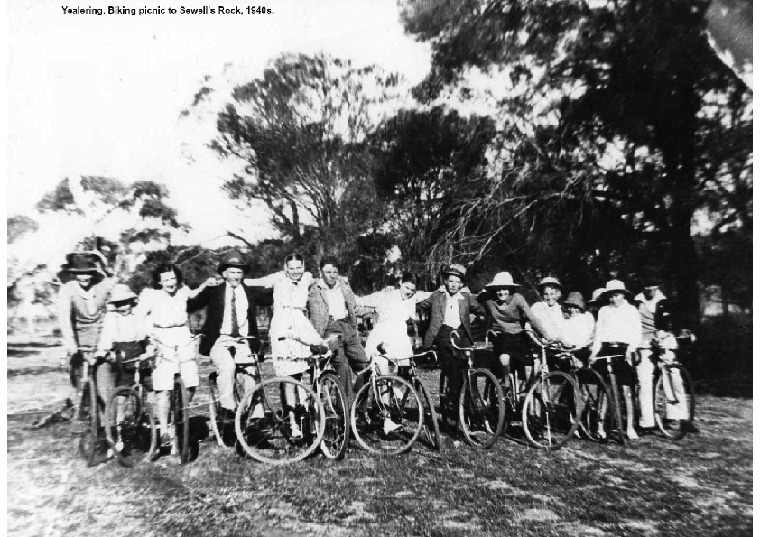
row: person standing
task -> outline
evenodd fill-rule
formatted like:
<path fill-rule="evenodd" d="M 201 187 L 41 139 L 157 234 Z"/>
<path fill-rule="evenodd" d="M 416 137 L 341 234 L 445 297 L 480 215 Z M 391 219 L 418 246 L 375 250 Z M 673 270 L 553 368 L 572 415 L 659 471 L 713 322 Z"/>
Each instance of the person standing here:
<path fill-rule="evenodd" d="M 349 401 L 353 399 L 354 389 L 351 370 L 358 372 L 365 368 L 369 363 L 358 335 L 356 309 L 356 298 L 348 282 L 339 276 L 338 259 L 331 257 L 325 257 L 320 262 L 320 278 L 311 286 L 308 299 L 309 318 L 317 333 L 322 339 L 328 339 L 332 335 L 340 335 L 340 340 L 336 341 L 337 351 L 332 361 Z M 356 387 L 357 391 L 365 379 L 358 378 Z"/>
<path fill-rule="evenodd" d="M 83 347 L 96 348 L 107 309 L 108 297 L 115 283 L 114 279 L 106 277 L 96 261 L 86 254 L 68 254 L 67 263 L 62 266 L 60 275 L 74 278 L 61 286 L 58 299 L 58 312 L 63 344 L 69 361 L 70 396 L 66 406 L 72 406 L 78 397 L 78 389 L 84 357 L 78 348 Z M 102 364 L 96 371 L 96 382 L 99 388 L 99 395 L 104 401 L 108 394 L 104 392 L 109 384 L 111 373 L 109 364 Z"/>
<path fill-rule="evenodd" d="M 552 340 L 559 340 L 561 337 L 564 318 L 561 304 L 559 301 L 562 294 L 562 285 L 559 280 L 553 277 L 544 277 L 538 285 L 538 291 L 542 299 L 531 306 L 532 313 L 541 320 L 547 339 Z"/>
<path fill-rule="evenodd" d="M 436 346 L 442 363 L 443 373 L 447 381 L 447 391 L 442 396 L 442 405 L 454 409 L 462 386 L 463 360 L 460 353 L 451 344 L 451 333 L 456 332 L 457 336 L 466 344 L 472 345 L 474 341 L 471 331 L 470 320 L 470 313 L 485 317 L 486 309 L 468 292 L 462 291 L 467 270 L 460 264 L 451 264 L 442 271 L 444 290 L 435 290 L 430 297 L 420 302 L 419 307 L 430 311 L 430 324 L 423 340 L 423 347 Z"/>

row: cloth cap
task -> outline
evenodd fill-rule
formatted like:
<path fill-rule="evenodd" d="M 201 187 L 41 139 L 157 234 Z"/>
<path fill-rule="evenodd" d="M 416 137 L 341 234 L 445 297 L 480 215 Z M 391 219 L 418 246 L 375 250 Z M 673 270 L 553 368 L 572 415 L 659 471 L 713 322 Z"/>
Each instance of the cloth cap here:
<path fill-rule="evenodd" d="M 444 276 L 449 275 L 453 275 L 458 277 L 464 281 L 466 274 L 466 269 L 463 265 L 459 264 L 450 264 L 440 273 Z"/>

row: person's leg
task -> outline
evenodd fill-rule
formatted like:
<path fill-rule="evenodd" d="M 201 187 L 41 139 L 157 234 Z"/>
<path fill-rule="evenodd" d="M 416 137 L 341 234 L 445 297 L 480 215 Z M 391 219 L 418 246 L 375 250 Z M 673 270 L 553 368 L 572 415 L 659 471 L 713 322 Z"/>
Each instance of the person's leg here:
<path fill-rule="evenodd" d="M 353 372 L 357 375 L 354 387 L 355 393 L 367 382 L 368 374 L 358 374 L 370 364 L 357 333 L 356 329 L 348 325 L 348 322 L 340 322 L 342 326 L 343 342 L 343 348 L 349 364 Z"/>
<path fill-rule="evenodd" d="M 663 383 L 668 401 L 666 404 L 666 419 L 671 420 L 684 421 L 688 421 L 689 417 L 689 410 L 683 380 L 679 369 L 675 368 L 669 369 L 663 367 Z"/>
<path fill-rule="evenodd" d="M 638 379 L 639 388 L 638 397 L 640 412 L 639 426 L 646 429 L 655 427 L 653 401 L 653 390 L 654 368 L 652 357 L 652 351 L 647 348 L 642 348 L 638 350 L 638 363 L 636 366 L 636 375 Z"/>
<path fill-rule="evenodd" d="M 171 392 L 167 390 L 163 390 L 159 391 L 155 391 L 155 395 L 154 399 L 157 409 L 159 424 L 161 443 L 164 446 L 169 445 L 171 441 L 171 435 L 168 424 L 169 420 L 169 396 Z"/>
<path fill-rule="evenodd" d="M 95 373 L 98 396 L 98 402 L 100 418 L 100 423 L 104 425 L 106 418 L 106 409 L 115 390 L 115 380 L 112 368 L 112 364 L 103 360 L 96 367 Z"/>
<path fill-rule="evenodd" d="M 210 357 L 217 370 L 217 384 L 222 408 L 231 412 L 235 412 L 236 406 L 234 395 L 234 391 L 235 373 L 236 369 L 235 362 L 229 351 L 229 347 L 235 347 L 235 341 L 230 338 L 221 335 L 210 351 Z"/>
<path fill-rule="evenodd" d="M 446 380 L 446 394 L 440 394 L 451 403 L 455 405 L 461 386 L 461 379 L 455 378 L 453 365 L 455 349 L 451 346 L 450 337 L 451 329 L 444 325 L 439 331 L 434 340 L 434 344 L 437 348 L 441 364 L 442 372 Z"/>

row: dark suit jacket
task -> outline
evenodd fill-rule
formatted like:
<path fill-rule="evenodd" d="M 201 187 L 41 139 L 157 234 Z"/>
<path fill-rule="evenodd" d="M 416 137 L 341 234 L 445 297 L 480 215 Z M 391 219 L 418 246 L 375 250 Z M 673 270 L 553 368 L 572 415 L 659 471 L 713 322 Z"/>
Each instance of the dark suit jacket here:
<path fill-rule="evenodd" d="M 208 356 L 211 349 L 219 336 L 223 320 L 227 283 L 205 288 L 199 295 L 188 301 L 188 311 L 192 312 L 205 307 L 207 308 L 205 321 L 201 331 L 204 336 L 201 340 L 199 346 L 200 355 Z M 258 337 L 253 289 L 241 283 L 241 285 L 245 291 L 248 303 L 247 315 L 248 327 L 248 333 L 243 335 Z M 258 341 L 248 340 L 253 353 L 258 349 Z"/>
<path fill-rule="evenodd" d="M 420 302 L 417 307 L 430 310 L 430 324 L 423 341 L 423 346 L 427 348 L 431 346 L 444 322 L 447 297 L 448 293 L 439 290 L 432 293 L 430 297 Z M 462 328 L 472 344 L 473 341 L 470 326 L 470 313 L 485 316 L 485 309 L 470 293 L 462 292 L 464 299 L 459 302 L 459 314 Z"/>

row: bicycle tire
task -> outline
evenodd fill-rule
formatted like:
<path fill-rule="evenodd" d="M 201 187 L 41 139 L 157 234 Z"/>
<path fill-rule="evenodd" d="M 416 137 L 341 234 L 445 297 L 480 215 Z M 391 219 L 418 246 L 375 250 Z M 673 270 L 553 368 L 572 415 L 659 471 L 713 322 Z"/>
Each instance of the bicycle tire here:
<path fill-rule="evenodd" d="M 111 446 L 120 465 L 131 468 L 150 460 L 155 450 L 157 430 L 151 409 L 134 389 L 122 386 L 116 389 L 109 402 L 106 414 L 106 435 L 109 446 Z M 123 419 L 117 423 L 116 413 L 117 399 L 123 397 L 124 412 Z"/>
<path fill-rule="evenodd" d="M 344 457 L 348 447 L 350 436 L 350 421 L 346 395 L 336 375 L 329 373 L 320 376 L 319 380 L 321 401 L 325 415 L 325 428 L 320 448 L 325 457 L 332 460 L 339 460 Z"/>
<path fill-rule="evenodd" d="M 374 381 L 367 382 L 357 393 L 351 408 L 351 425 L 355 438 L 362 448 L 376 455 L 391 456 L 408 451 L 420 435 L 424 416 L 423 408 L 418 393 L 408 381 L 395 375 L 379 375 L 374 377 Z M 384 431 L 385 418 L 390 418 L 400 427 L 389 434 Z M 389 403 L 383 402 L 383 396 L 389 397 Z"/>
<path fill-rule="evenodd" d="M 622 446 L 627 445 L 627 438 L 624 419 L 625 409 L 625 404 L 615 375 L 611 373 L 609 385 L 611 389 L 612 399 L 612 415 L 613 421 L 608 432 L 608 438 L 613 432 Z"/>
<path fill-rule="evenodd" d="M 252 391 L 246 394 L 237 407 L 235 422 L 235 428 L 238 442 L 245 454 L 258 461 L 274 465 L 283 465 L 301 460 L 313 453 L 320 446 L 325 430 L 325 412 L 321 402 L 310 386 L 288 377 L 274 377 L 261 383 Z M 286 405 L 281 395 L 286 384 L 292 385 L 300 394 L 302 401 L 294 411 L 301 422 L 302 436 L 298 438 L 292 436 Z M 261 405 L 262 415 L 258 417 L 255 413 L 257 405 Z"/>
<path fill-rule="evenodd" d="M 171 416 L 172 414 L 176 445 L 179 455 L 181 464 L 186 464 L 190 458 L 189 436 L 190 430 L 188 404 L 189 398 L 188 393 L 183 381 L 179 375 L 175 376 L 174 384 L 171 396 Z"/>
<path fill-rule="evenodd" d="M 667 427 L 667 400 L 664 389 L 664 380 L 665 372 L 661 372 L 654 391 L 654 406 L 655 422 L 657 427 L 662 433 L 666 437 L 673 440 L 680 440 L 686 435 L 686 429 L 680 425 L 674 429 Z M 690 375 L 683 365 L 679 364 L 672 365 L 664 365 L 663 368 L 667 369 L 671 372 L 675 369 L 679 371 L 687 400 L 686 404 L 687 408 L 688 424 L 694 420 L 696 409 L 696 402 L 693 385 Z"/>
<path fill-rule="evenodd" d="M 94 466 L 97 462 L 96 458 L 98 445 L 99 413 L 99 408 L 97 390 L 92 369 L 90 369 L 87 380 L 83 387 L 80 402 L 80 412 L 84 412 L 85 416 L 80 414 L 84 422 L 84 429 L 80 434 L 78 444 L 78 448 L 81 455 L 85 458 L 88 466 Z"/>
<path fill-rule="evenodd" d="M 459 426 L 467 443 L 473 446 L 485 449 L 491 447 L 497 440 L 503 430 L 505 415 L 505 406 L 503 389 L 493 373 L 485 369 L 474 369 L 467 372 L 460 394 L 458 408 Z"/>
<path fill-rule="evenodd" d="M 502 434 L 506 434 L 510 436 L 516 436 L 517 431 L 514 429 L 519 429 L 520 433 L 522 432 L 522 425 L 519 395 L 512 374 L 508 371 L 502 386 L 502 390 L 504 395 L 505 419 L 502 429 Z"/>
<path fill-rule="evenodd" d="M 608 438 L 608 432 L 611 428 L 612 414 L 609 407 L 611 399 L 610 387 L 599 372 L 589 367 L 582 367 L 575 371 L 574 375 L 577 381 L 581 395 L 582 406 L 579 430 L 586 438 L 595 442 L 606 442 Z M 581 382 L 581 375 L 588 375 L 593 377 L 593 382 Z M 596 386 L 596 394 L 591 390 L 591 386 Z M 600 428 L 604 431 L 604 435 L 599 434 Z"/>
<path fill-rule="evenodd" d="M 577 382 L 569 375 L 563 372 L 553 371 L 539 377 L 530 387 L 526 395 L 522 410 L 522 419 L 525 436 L 529 443 L 536 447 L 551 450 L 559 449 L 572 438 L 579 425 L 581 408 L 580 393 Z"/>
<path fill-rule="evenodd" d="M 434 407 L 432 397 L 427 389 L 420 380 L 419 378 L 414 378 L 413 385 L 420 396 L 423 407 L 424 416 L 422 430 L 420 435 L 425 443 L 429 444 L 431 448 L 439 452 L 442 448 L 440 426 L 437 414 Z"/>

